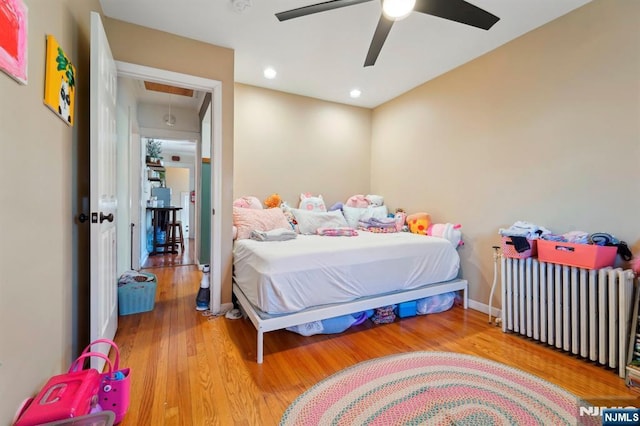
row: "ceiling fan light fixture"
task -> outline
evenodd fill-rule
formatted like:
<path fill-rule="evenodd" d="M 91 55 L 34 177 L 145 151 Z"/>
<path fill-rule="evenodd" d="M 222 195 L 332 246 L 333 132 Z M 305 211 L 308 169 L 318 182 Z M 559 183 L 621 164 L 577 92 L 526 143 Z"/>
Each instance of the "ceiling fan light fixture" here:
<path fill-rule="evenodd" d="M 406 18 L 412 12 L 415 5 L 415 0 L 383 0 L 382 7 L 383 14 L 388 18 L 394 20 L 400 20 Z"/>

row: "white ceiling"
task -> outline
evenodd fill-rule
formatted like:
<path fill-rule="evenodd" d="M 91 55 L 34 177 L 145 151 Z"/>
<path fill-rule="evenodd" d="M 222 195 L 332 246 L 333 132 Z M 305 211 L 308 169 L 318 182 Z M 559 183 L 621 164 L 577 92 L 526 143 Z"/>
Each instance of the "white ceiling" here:
<path fill-rule="evenodd" d="M 275 13 L 322 2 L 327 0 L 235 0 L 252 3 L 241 14 L 234 9 L 234 0 L 100 0 L 105 16 L 229 48 L 235 49 L 235 81 L 242 83 L 347 104 L 373 108 L 409 90 L 585 4 L 591 0 L 470 0 L 473 4 L 498 16 L 500 20 L 488 31 L 432 16 L 414 12 L 407 18 L 394 24 L 375 65 L 364 69 L 363 63 L 381 12 L 381 5 L 377 0 L 281 22 L 275 17 Z M 263 68 L 273 66 L 279 73 L 274 81 L 263 78 Z M 350 99 L 349 91 L 357 87 L 363 92 L 359 99 Z"/>

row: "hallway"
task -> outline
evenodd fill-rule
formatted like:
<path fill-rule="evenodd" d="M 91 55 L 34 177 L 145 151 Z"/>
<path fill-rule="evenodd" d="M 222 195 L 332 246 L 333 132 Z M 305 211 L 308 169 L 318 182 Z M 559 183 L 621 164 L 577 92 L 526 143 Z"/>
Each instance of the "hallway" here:
<path fill-rule="evenodd" d="M 195 240 L 191 238 L 184 239 L 184 250 L 183 252 L 179 250 L 176 254 L 172 253 L 158 254 L 151 256 L 149 256 L 142 266 L 142 269 L 150 268 L 171 267 L 175 266 L 192 265 L 196 264 L 195 257 Z"/>

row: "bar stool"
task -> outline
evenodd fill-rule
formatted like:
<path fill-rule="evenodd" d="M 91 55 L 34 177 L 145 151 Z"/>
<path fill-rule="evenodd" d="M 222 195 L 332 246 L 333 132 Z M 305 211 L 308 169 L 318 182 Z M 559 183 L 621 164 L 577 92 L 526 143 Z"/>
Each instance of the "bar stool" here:
<path fill-rule="evenodd" d="M 166 241 L 171 247 L 180 245 L 181 251 L 184 252 L 184 243 L 183 230 L 182 226 L 181 221 L 177 221 L 174 223 L 171 222 L 167 224 L 167 239 Z M 176 249 L 177 252 L 177 246 Z"/>

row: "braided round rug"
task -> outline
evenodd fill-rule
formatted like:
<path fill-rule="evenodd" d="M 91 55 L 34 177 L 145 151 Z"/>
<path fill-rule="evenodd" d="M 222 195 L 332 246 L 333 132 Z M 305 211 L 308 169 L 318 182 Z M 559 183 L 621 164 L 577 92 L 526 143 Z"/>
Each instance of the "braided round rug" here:
<path fill-rule="evenodd" d="M 323 380 L 302 394 L 287 408 L 281 420 L 281 425 L 462 425 L 553 425 L 600 424 L 600 417 L 579 416 L 579 408 L 591 406 L 560 387 L 527 373 L 500 363 L 474 356 L 447 352 L 412 352 L 366 361 L 345 369 Z"/>

